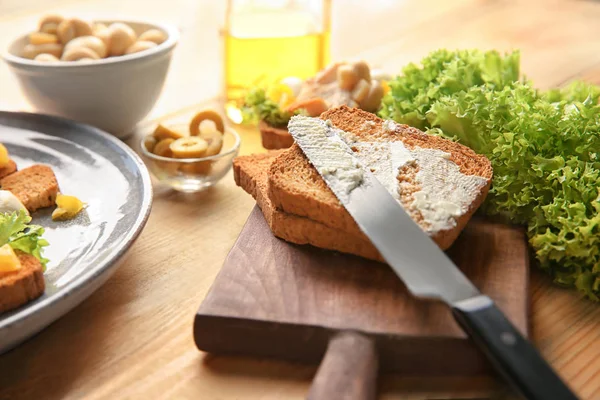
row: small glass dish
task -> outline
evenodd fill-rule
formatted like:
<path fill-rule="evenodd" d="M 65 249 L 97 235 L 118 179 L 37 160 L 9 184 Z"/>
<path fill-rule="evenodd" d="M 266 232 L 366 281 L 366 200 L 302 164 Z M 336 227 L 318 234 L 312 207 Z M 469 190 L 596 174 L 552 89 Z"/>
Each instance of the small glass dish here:
<path fill-rule="evenodd" d="M 216 155 L 198 158 L 188 158 L 182 159 L 163 157 L 152 153 L 147 150 L 145 144 L 146 137 L 143 138 L 141 144 L 141 153 L 149 169 L 158 180 L 170 186 L 174 189 L 183 192 L 189 193 L 198 192 L 212 186 L 225 176 L 232 166 L 232 161 L 238 154 L 241 141 L 240 137 L 236 131 L 230 128 L 226 128 L 223 138 L 223 147 L 220 153 Z"/>

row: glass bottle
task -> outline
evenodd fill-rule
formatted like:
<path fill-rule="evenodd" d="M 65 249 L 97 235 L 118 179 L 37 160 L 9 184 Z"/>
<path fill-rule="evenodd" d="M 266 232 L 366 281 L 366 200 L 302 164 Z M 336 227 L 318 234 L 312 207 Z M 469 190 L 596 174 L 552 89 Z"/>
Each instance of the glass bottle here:
<path fill-rule="evenodd" d="M 330 62 L 330 20 L 331 0 L 228 0 L 224 33 L 224 67 L 225 95 L 227 103 L 227 113 L 234 122 L 240 122 L 238 109 L 248 88 L 267 85 L 284 78 L 292 76 L 304 79 L 313 76 Z"/>

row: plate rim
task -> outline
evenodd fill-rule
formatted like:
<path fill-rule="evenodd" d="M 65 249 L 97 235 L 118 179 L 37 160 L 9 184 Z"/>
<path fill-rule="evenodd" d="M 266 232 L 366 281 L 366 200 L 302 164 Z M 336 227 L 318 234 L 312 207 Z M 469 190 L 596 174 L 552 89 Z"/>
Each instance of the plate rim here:
<path fill-rule="evenodd" d="M 98 128 L 82 123 L 64 118 L 51 115 L 37 113 L 4 111 L 0 110 L 0 126 L 10 126 L 1 121 L 6 119 L 31 121 L 35 123 L 45 123 L 52 124 L 61 123 L 97 136 L 103 140 L 111 143 L 128 155 L 137 167 L 141 177 L 141 183 L 143 195 L 139 214 L 132 227 L 121 242 L 117 245 L 113 254 L 107 259 L 101 262 L 94 268 L 90 269 L 60 289 L 54 294 L 31 305 L 25 304 L 21 311 L 4 319 L 0 319 L 0 331 L 16 328 L 30 319 L 63 303 L 68 298 L 90 286 L 115 266 L 119 267 L 119 263 L 142 232 L 149 218 L 153 202 L 153 190 L 150 175 L 145 165 L 137 153 L 121 140 Z M 42 326 L 27 334 L 25 338 L 46 327 Z M 96 288 L 87 295 L 83 296 L 82 301 L 98 289 Z M 55 318 L 51 318 L 51 323 L 59 319 L 64 313 Z M 78 303 L 67 309 L 65 313 L 78 305 Z M 51 136 L 54 136 L 43 132 L 39 132 Z M 18 129 L 18 126 L 11 126 Z M 4 350 L 0 349 L 0 353 Z"/>

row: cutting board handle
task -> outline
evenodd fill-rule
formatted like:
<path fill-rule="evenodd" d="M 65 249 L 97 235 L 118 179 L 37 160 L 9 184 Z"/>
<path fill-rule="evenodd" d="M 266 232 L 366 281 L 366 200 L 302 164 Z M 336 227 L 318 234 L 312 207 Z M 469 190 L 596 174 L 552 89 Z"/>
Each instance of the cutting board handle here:
<path fill-rule="evenodd" d="M 378 353 L 373 339 L 355 332 L 345 331 L 337 334 L 330 339 L 326 353 L 318 369 L 307 396 L 307 400 L 328 400 L 332 399 L 347 400 L 375 400 L 377 395 Z"/>

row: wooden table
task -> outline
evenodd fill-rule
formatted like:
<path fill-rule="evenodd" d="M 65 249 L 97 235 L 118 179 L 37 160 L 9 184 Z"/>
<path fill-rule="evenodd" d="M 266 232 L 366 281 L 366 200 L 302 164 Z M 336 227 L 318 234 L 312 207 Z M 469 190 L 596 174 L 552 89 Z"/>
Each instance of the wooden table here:
<path fill-rule="evenodd" d="M 197 195 L 178 194 L 156 185 L 154 207 L 146 228 L 115 276 L 81 305 L 34 338 L 0 358 L 0 398 L 71 399 L 131 398 L 198 399 L 298 399 L 304 396 L 316 368 L 273 361 L 211 356 L 197 351 L 192 340 L 192 319 L 255 202 L 234 184 L 231 174 L 215 187 Z M 580 76 L 600 84 L 600 3 L 596 1 L 477 1 L 473 0 L 373 1 L 367 9 L 363 0 L 334 1 L 333 59 L 363 58 L 393 73 L 436 48 L 521 48 L 523 72 L 543 88 L 562 84 Z M 221 70 L 218 33 L 224 10 L 223 2 L 188 0 L 150 1 L 136 0 L 0 0 L 0 49 L 5 49 L 13 36 L 32 29 L 41 14 L 52 12 L 91 18 L 112 17 L 154 19 L 179 25 L 182 35 L 163 94 L 148 120 L 189 113 L 219 95 Z M 583 399 L 599 399 L 600 395 L 600 305 L 581 299 L 577 293 L 556 287 L 538 271 L 532 272 L 532 305 L 533 339 L 544 355 Z M 491 379 L 425 381 L 394 376 L 384 379 L 380 387 L 384 399 L 461 398 L 501 397 L 502 385 L 490 384 Z M 5 65 L 0 64 L 0 109 L 31 110 Z M 259 139 L 255 131 L 243 131 L 242 154 L 260 150 Z"/>

